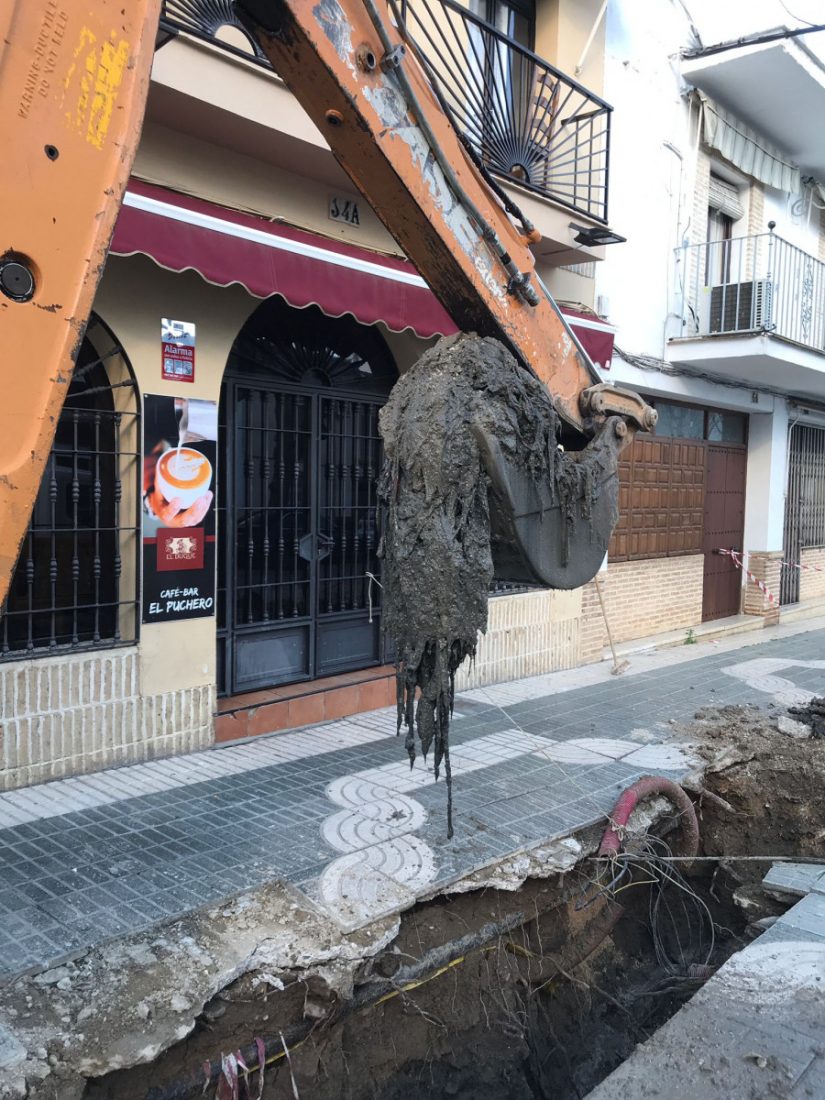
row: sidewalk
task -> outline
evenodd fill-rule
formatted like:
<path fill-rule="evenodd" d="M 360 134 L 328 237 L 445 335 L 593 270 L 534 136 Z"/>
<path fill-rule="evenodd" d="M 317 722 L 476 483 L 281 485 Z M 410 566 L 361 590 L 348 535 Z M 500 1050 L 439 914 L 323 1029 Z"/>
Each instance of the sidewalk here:
<path fill-rule="evenodd" d="M 45 968 L 104 943 L 276 879 L 293 887 L 344 931 L 351 931 L 450 887 L 467 889 L 493 879 L 518 884 L 530 871 L 562 869 L 574 863 L 581 849 L 572 835 L 603 818 L 622 789 L 650 771 L 679 778 L 692 768 L 691 749 L 674 737 L 674 723 L 689 721 L 700 707 L 802 700 L 824 690 L 825 620 L 767 628 L 758 634 L 637 655 L 619 678 L 602 664 L 467 692 L 458 698 L 452 732 L 456 836 L 446 840 L 446 789 L 419 760 L 411 772 L 389 708 L 299 731 L 0 795 L 0 976 Z"/>

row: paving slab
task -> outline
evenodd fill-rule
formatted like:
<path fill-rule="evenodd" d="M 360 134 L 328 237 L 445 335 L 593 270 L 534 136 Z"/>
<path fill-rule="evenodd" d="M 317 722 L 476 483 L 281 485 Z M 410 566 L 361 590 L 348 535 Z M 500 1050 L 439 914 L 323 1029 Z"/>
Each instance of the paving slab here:
<path fill-rule="evenodd" d="M 819 864 L 784 862 L 778 862 L 773 864 L 763 880 L 763 884 L 769 892 L 801 897 L 816 889 L 821 891 L 825 886 L 825 865 Z"/>
<path fill-rule="evenodd" d="M 635 656 L 623 676 L 611 676 L 608 665 L 591 666 L 461 693 L 451 733 L 455 807 L 455 837 L 446 838 L 446 789 L 421 758 L 410 768 L 390 709 L 166 760 L 140 764 L 0 795 L 0 977 L 47 968 L 108 940 L 139 931 L 274 880 L 300 890 L 306 901 L 348 932 L 495 868 L 505 861 L 529 869 L 569 866 L 576 852 L 561 841 L 603 820 L 623 788 L 650 771 L 678 779 L 695 766 L 692 746 L 676 733 L 673 722 L 689 721 L 699 708 L 733 702 L 767 705 L 790 693 L 811 693 L 824 678 L 817 655 L 825 651 L 825 623 L 776 627 L 747 637 Z"/>

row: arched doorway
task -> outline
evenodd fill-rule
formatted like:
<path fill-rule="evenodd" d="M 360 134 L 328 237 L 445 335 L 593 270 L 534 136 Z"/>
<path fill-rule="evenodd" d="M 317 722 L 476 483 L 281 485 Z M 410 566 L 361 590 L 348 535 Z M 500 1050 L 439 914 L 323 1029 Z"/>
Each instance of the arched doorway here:
<path fill-rule="evenodd" d="M 376 507 L 381 458 L 378 413 L 398 375 L 391 354 L 379 333 L 348 316 L 332 319 L 313 306 L 298 311 L 276 297 L 263 302 L 244 325 L 230 353 L 221 396 L 221 452 L 219 464 L 218 659 L 221 692 L 232 694 L 369 667 L 383 662 L 379 590 L 368 575 L 378 573 Z"/>

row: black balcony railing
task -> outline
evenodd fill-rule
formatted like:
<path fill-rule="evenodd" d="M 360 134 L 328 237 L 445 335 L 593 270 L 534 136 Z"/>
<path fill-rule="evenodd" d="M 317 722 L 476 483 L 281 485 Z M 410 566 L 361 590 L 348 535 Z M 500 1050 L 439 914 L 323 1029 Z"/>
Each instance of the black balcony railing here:
<path fill-rule="evenodd" d="M 400 0 L 399 16 L 457 128 L 485 164 L 496 173 L 595 220 L 606 222 L 611 107 L 528 49 L 521 46 L 453 0 Z"/>
<path fill-rule="evenodd" d="M 392 17 L 401 23 L 455 124 L 477 156 L 493 172 L 593 220 L 606 223 L 611 106 L 529 50 L 521 46 L 453 0 L 398 0 Z M 243 52 L 219 35 L 224 27 L 241 28 L 231 0 L 164 0 L 164 22 L 171 30 L 182 30 L 234 52 Z M 261 63 L 267 63 L 251 41 L 248 53 Z"/>
<path fill-rule="evenodd" d="M 251 54 L 254 59 L 268 67 L 269 63 L 256 44 L 249 37 L 235 13 L 233 0 L 164 0 L 162 8 L 161 22 L 168 28 L 174 31 L 183 31 L 201 39 L 212 41 L 229 51 L 247 56 Z M 241 33 L 248 44 L 247 51 L 217 36 L 226 28 L 233 28 Z"/>

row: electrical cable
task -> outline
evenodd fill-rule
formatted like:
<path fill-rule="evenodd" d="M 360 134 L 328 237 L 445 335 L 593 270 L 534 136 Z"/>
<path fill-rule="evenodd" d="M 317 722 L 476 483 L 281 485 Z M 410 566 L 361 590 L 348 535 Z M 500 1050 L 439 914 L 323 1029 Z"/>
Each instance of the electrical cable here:
<path fill-rule="evenodd" d="M 804 24 L 808 27 L 813 27 L 817 25 L 797 15 L 790 10 L 784 0 L 779 0 L 781 5 L 788 15 L 799 22 Z"/>

